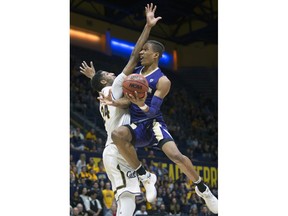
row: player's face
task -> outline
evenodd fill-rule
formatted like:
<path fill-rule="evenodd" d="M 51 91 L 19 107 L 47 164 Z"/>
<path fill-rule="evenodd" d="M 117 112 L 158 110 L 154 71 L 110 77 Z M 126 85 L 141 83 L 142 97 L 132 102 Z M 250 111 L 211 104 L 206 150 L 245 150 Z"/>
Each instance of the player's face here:
<path fill-rule="evenodd" d="M 116 78 L 115 74 L 111 72 L 103 71 L 102 74 L 102 78 L 104 81 L 105 79 L 107 83 L 112 84 L 115 78 Z"/>
<path fill-rule="evenodd" d="M 140 61 L 142 66 L 149 66 L 154 63 L 155 59 L 156 57 L 157 59 L 156 53 L 153 51 L 152 46 L 150 43 L 145 43 L 143 47 L 139 54 L 140 56 Z"/>

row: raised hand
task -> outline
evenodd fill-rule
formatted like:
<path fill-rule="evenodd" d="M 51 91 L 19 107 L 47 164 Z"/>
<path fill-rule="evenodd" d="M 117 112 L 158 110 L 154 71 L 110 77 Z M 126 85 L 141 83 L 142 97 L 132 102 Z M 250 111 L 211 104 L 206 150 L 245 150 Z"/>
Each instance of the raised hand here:
<path fill-rule="evenodd" d="M 161 17 L 159 17 L 155 18 L 155 12 L 157 7 L 156 4 L 153 8 L 153 3 L 149 4 L 151 5 L 147 4 L 147 6 L 145 8 L 146 18 L 146 22 L 148 26 L 153 27 L 158 21 L 159 20 L 163 18 Z"/>
<path fill-rule="evenodd" d="M 80 65 L 80 72 L 86 76 L 87 77 L 91 79 L 92 79 L 92 78 L 95 74 L 95 69 L 93 65 L 93 64 L 92 60 L 90 63 L 91 67 L 90 68 L 84 60 L 82 63 L 82 68 Z"/>

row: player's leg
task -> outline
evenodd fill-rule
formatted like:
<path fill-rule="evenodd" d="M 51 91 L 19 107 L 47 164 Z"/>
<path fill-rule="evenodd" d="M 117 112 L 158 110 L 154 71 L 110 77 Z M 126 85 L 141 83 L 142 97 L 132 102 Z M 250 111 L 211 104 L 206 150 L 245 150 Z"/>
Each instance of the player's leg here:
<path fill-rule="evenodd" d="M 137 125 L 133 124 L 130 126 L 122 126 L 118 128 L 112 132 L 112 138 L 113 142 L 117 145 L 119 152 L 129 164 L 137 173 L 140 180 L 145 188 L 146 192 L 146 198 L 148 202 L 154 202 L 156 198 L 157 194 L 157 189 L 156 191 L 155 184 L 157 180 L 156 175 L 145 170 L 138 158 L 134 145 L 132 143 L 132 137 L 134 142 L 140 142 L 141 135 L 145 130 L 143 125 Z"/>
<path fill-rule="evenodd" d="M 168 158 L 178 165 L 182 172 L 190 179 L 194 182 L 195 182 L 199 179 L 199 175 L 198 174 L 194 168 L 192 163 L 190 159 L 186 156 L 181 153 L 177 147 L 174 141 L 167 141 L 162 147 L 162 151 L 166 154 Z"/>
<path fill-rule="evenodd" d="M 181 153 L 177 147 L 174 141 L 169 141 L 164 144 L 163 143 L 162 149 L 165 154 L 169 157 L 169 159 L 179 166 L 180 170 L 192 180 L 194 184 L 196 184 L 195 190 L 198 196 L 202 197 L 205 201 L 209 209 L 214 213 L 218 213 L 218 201 L 216 197 L 212 194 L 207 185 L 205 185 L 203 181 L 194 168 L 192 163 L 190 159 L 186 156 Z"/>
<path fill-rule="evenodd" d="M 158 145 L 167 156 L 171 160 L 178 165 L 181 171 L 195 184 L 197 189 L 196 192 L 198 195 L 204 199 L 209 209 L 214 213 L 218 213 L 218 201 L 216 197 L 212 194 L 207 186 L 203 182 L 201 178 L 195 170 L 191 161 L 188 157 L 184 155 L 180 152 L 173 139 L 169 132 L 168 132 L 166 124 L 163 122 L 154 122 L 152 128 L 155 138 L 158 142 Z M 200 196 L 197 191 L 202 194 Z"/>
<path fill-rule="evenodd" d="M 135 200 L 135 194 L 132 194 L 128 192 L 124 192 L 124 193 L 120 195 L 118 200 L 117 203 L 117 212 L 116 216 L 132 216 L 134 212 L 136 207 Z"/>
<path fill-rule="evenodd" d="M 115 129 L 112 133 L 112 138 L 113 142 L 117 147 L 119 151 L 119 152 L 125 159 L 131 167 L 135 170 L 141 165 L 141 164 L 138 158 L 135 148 L 132 144 L 132 136 L 131 131 L 127 128 L 129 127 L 121 126 L 119 128 Z"/>
<path fill-rule="evenodd" d="M 118 207 L 117 210 L 117 215 L 132 216 L 135 209 L 135 196 L 141 194 L 140 186 L 139 185 L 139 181 L 134 170 L 131 168 L 120 154 L 115 144 L 110 144 L 105 147 L 103 154 L 103 162 L 109 179 L 112 185 L 112 189 L 114 192 Z"/>

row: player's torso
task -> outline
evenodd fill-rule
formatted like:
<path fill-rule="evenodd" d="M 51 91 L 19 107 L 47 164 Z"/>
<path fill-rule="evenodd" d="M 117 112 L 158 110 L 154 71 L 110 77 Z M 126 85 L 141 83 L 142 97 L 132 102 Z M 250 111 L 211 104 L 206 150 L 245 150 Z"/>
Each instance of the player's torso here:
<path fill-rule="evenodd" d="M 130 116 L 129 111 L 130 110 L 126 109 L 119 108 L 112 106 L 105 105 L 102 103 L 101 102 L 99 107 L 101 115 L 104 121 L 105 128 L 107 133 L 107 140 L 106 144 L 111 143 L 112 143 L 111 134 L 113 131 L 115 129 L 125 124 L 130 124 Z M 112 86 L 110 86 L 102 89 L 102 93 L 104 93 L 104 95 L 108 95 L 110 87 Z"/>
<path fill-rule="evenodd" d="M 158 87 L 156 87 L 159 80 L 162 76 L 165 76 L 158 67 L 156 69 L 148 74 L 144 75 L 149 85 L 149 89 L 147 95 L 147 97 L 145 103 L 146 104 L 150 107 L 152 98 L 157 88 Z M 134 122 L 147 117 L 143 111 L 136 105 L 132 103 L 131 103 L 130 107 L 131 121 Z M 138 67 L 140 68 L 136 68 L 135 73 L 141 74 L 143 67 Z M 156 115 L 161 113 L 160 110 Z"/>

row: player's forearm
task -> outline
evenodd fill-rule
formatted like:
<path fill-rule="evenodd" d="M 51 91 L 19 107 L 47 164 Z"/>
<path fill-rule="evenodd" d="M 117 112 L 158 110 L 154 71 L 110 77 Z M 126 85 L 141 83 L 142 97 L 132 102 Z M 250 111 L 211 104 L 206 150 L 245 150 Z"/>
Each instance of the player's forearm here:
<path fill-rule="evenodd" d="M 129 106 L 131 102 L 126 98 L 124 97 L 117 100 L 114 100 L 112 105 L 116 107 L 124 109 L 129 107 Z"/>
<path fill-rule="evenodd" d="M 152 27 L 146 24 L 139 38 L 138 39 L 136 44 L 130 56 L 130 58 L 128 62 L 123 71 L 124 74 L 127 75 L 131 74 L 132 73 L 134 69 L 137 65 L 139 58 L 139 54 L 148 38 Z"/>
<path fill-rule="evenodd" d="M 138 39 L 133 51 L 132 52 L 131 56 L 137 56 L 137 60 L 139 55 L 139 54 L 143 46 L 147 40 L 149 36 L 150 32 L 152 28 L 153 27 L 149 26 L 146 24 L 139 38 Z"/>
<path fill-rule="evenodd" d="M 150 107 L 144 103 L 145 104 L 138 107 L 145 113 L 147 117 L 152 117 L 156 115 L 160 110 L 161 104 L 162 106 L 163 99 L 154 95 L 152 99 Z"/>

